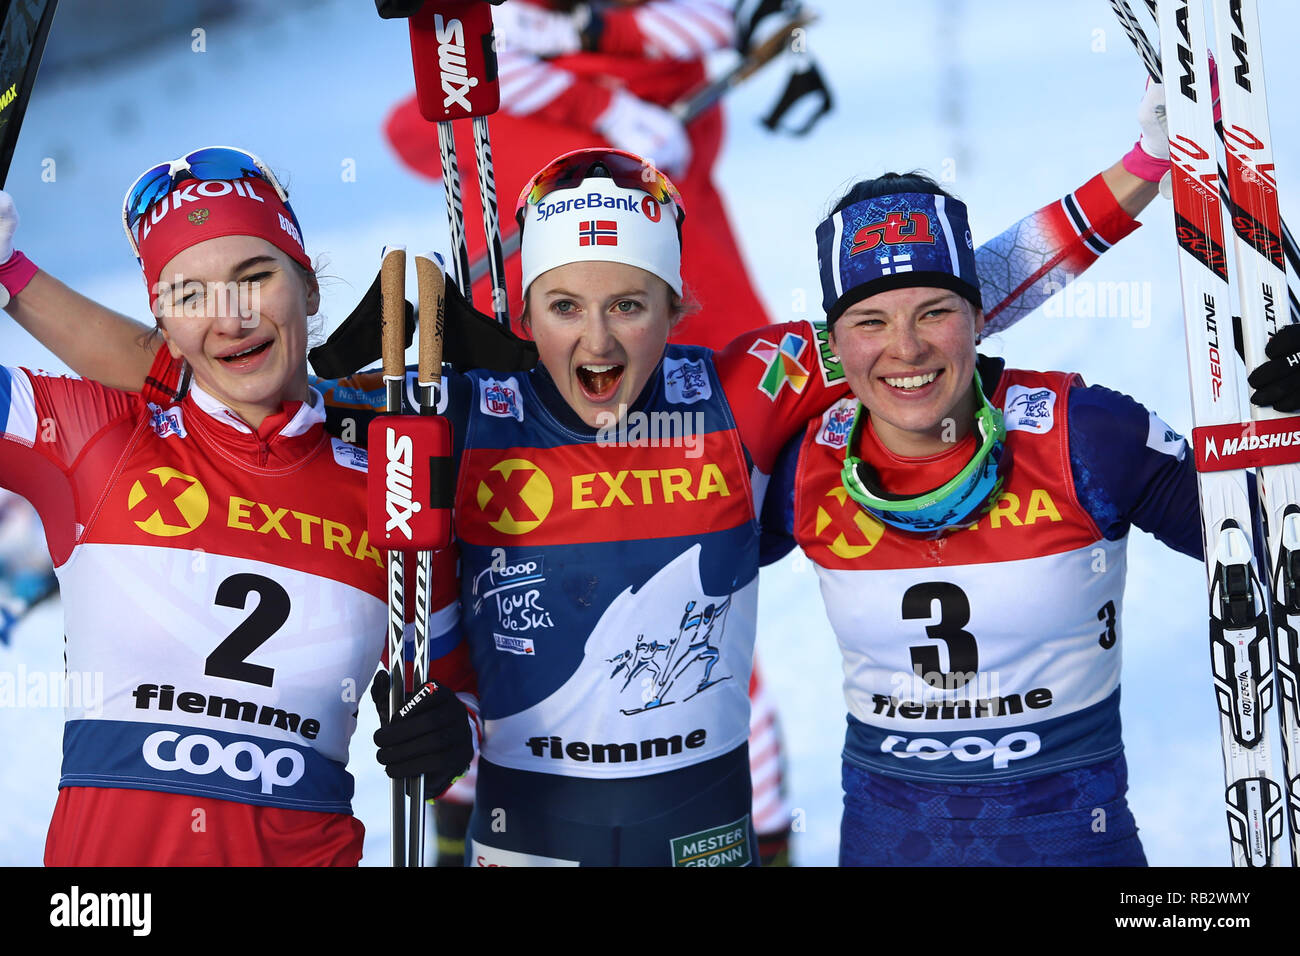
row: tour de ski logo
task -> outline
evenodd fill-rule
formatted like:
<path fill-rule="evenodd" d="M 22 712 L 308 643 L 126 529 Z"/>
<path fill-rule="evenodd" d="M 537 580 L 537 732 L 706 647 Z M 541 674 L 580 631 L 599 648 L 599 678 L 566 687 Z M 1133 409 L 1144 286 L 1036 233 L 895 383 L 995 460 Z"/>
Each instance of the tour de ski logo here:
<path fill-rule="evenodd" d="M 507 559 L 505 548 L 497 548 L 492 551 L 492 560 L 488 567 L 476 575 L 472 583 L 473 615 L 480 616 L 486 604 L 496 610 L 496 622 L 493 634 L 496 649 L 521 656 L 533 656 L 536 652 L 534 638 L 536 632 L 554 628 L 554 620 L 545 605 L 543 590 L 546 583 L 544 554 L 516 555 Z"/>
<path fill-rule="evenodd" d="M 868 553 L 876 546 L 884 532 L 884 525 L 866 512 L 855 502 L 851 500 L 842 484 L 836 484 L 826 494 L 816 509 L 814 532 L 820 538 L 831 537 L 825 533 L 829 527 L 834 534 L 826 547 L 835 555 L 846 560 L 852 560 Z"/>
<path fill-rule="evenodd" d="M 668 639 L 667 644 L 638 633 L 633 645 L 607 660 L 613 666 L 609 680 L 623 679 L 619 692 L 637 693 L 641 705 L 620 711 L 626 715 L 636 714 L 690 699 L 714 685 L 731 678 L 732 674 L 718 676 L 713 673 L 720 658 L 720 646 L 731 601 L 730 596 L 719 603 L 708 603 L 701 608 L 696 600 L 687 601 L 675 636 Z"/>
<path fill-rule="evenodd" d="M 512 458 L 498 462 L 482 475 L 476 490 L 475 499 L 490 528 L 505 534 L 522 535 L 538 527 L 549 513 L 554 502 L 554 492 L 551 482 L 539 467 L 526 459 Z"/>
<path fill-rule="evenodd" d="M 128 512 L 139 529 L 153 536 L 170 537 L 186 534 L 196 529 L 205 519 L 209 510 L 209 496 L 198 479 L 166 466 L 152 469 L 132 484 L 127 499 Z"/>
<path fill-rule="evenodd" d="M 1056 397 L 1055 391 L 1045 388 L 1033 389 L 1018 385 L 1012 385 L 1007 390 L 1004 406 L 1004 421 L 1007 430 L 1024 430 L 1042 434 L 1050 431 L 1054 423 L 1054 408 Z"/>
<path fill-rule="evenodd" d="M 761 338 L 752 344 L 747 354 L 752 355 L 768 364 L 757 388 L 774 401 L 782 387 L 787 384 L 796 393 L 801 393 L 809 377 L 808 368 L 800 361 L 808 345 L 804 338 L 795 332 L 786 332 L 778 345 Z"/>

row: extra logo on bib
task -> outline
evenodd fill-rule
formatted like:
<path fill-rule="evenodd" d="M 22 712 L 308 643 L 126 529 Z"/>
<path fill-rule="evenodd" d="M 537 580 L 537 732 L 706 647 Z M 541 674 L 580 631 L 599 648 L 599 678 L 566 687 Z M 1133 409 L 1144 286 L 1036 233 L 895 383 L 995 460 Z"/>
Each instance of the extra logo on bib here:
<path fill-rule="evenodd" d="M 1042 434 L 1050 432 L 1054 424 L 1054 408 L 1057 396 L 1054 390 L 1046 388 L 1029 388 L 1019 385 L 1010 385 L 1007 390 L 1003 411 L 1006 431 L 1021 430 Z"/>

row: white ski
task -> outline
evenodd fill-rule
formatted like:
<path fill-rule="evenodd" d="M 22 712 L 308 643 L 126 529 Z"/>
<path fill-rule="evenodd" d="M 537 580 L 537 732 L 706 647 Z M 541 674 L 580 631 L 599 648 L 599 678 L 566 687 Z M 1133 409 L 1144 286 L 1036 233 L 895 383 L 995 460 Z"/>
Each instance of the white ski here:
<path fill-rule="evenodd" d="M 1191 436 L 1198 474 L 1203 539 L 1209 588 L 1211 655 L 1224 754 L 1227 814 L 1234 866 L 1271 866 L 1282 825 L 1280 789 L 1271 777 L 1266 716 L 1273 703 L 1273 665 L 1267 595 L 1256 566 L 1247 469 L 1258 463 L 1249 457 L 1258 424 L 1243 425 L 1238 386 L 1238 364 L 1232 348 L 1231 309 L 1202 0 L 1161 0 L 1158 13 L 1172 167 L 1173 199 L 1195 427 Z"/>
<path fill-rule="evenodd" d="M 1274 169 L 1256 0 L 1213 0 L 1213 16 L 1218 57 L 1223 142 L 1225 150 L 1245 355 L 1249 368 L 1265 362 L 1265 347 L 1280 324 L 1289 321 L 1285 304 L 1287 283 L 1277 186 Z M 1283 764 L 1293 865 L 1298 861 L 1297 836 L 1300 832 L 1300 789 L 1297 785 L 1300 733 L 1297 723 L 1297 635 L 1300 631 L 1300 463 L 1262 465 L 1257 472 L 1258 495 L 1266 540 L 1282 741 Z M 1252 418 L 1261 423 L 1286 420 L 1288 431 L 1296 431 L 1297 420 L 1272 409 L 1251 406 Z"/>

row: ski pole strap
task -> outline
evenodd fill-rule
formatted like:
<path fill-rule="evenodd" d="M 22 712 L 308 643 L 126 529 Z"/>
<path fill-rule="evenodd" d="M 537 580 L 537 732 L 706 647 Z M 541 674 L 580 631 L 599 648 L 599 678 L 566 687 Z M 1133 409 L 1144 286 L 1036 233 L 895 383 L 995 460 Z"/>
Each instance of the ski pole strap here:
<path fill-rule="evenodd" d="M 491 8 L 485 0 L 431 0 L 410 16 L 409 27 L 418 106 L 425 119 L 434 122 L 489 115 L 499 108 L 499 84 Z"/>

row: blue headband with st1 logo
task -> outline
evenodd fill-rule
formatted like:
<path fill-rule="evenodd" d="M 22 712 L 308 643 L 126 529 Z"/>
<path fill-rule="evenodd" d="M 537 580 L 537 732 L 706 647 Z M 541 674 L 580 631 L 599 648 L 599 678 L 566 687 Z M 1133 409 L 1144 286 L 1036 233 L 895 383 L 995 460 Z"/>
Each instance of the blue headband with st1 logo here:
<path fill-rule="evenodd" d="M 830 325 L 851 305 L 880 292 L 907 287 L 937 287 L 952 290 L 982 308 L 974 251 L 965 204 L 954 198 L 926 193 L 894 193 L 860 201 L 832 214 L 817 227 L 816 234 L 823 307 Z"/>

